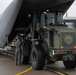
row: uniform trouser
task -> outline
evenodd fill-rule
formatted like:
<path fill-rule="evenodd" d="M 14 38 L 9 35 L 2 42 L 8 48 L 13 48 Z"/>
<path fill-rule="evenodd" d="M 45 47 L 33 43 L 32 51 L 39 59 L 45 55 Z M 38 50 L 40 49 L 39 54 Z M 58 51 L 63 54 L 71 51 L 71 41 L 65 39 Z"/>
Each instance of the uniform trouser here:
<path fill-rule="evenodd" d="M 16 51 L 15 54 L 15 64 L 18 65 L 22 64 L 21 59 L 22 59 L 22 55 L 21 51 Z"/>

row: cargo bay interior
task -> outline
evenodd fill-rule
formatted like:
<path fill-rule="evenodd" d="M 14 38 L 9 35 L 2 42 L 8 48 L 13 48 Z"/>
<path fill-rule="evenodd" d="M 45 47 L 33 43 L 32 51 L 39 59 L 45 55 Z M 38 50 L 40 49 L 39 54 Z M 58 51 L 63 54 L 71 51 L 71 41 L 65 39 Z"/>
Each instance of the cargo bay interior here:
<path fill-rule="evenodd" d="M 27 0 L 23 0 L 23 2 L 17 17 L 12 29 L 12 30 L 9 36 L 9 42 L 12 41 L 12 40 L 16 35 L 18 32 L 17 30 L 16 32 L 16 28 L 29 28 L 27 27 L 31 24 L 33 24 L 33 18 L 34 14 L 33 16 L 35 10 L 36 12 L 36 14 L 40 14 L 45 11 L 47 11 L 47 9 L 51 10 L 48 12 L 55 12 L 55 11 L 60 13 L 64 13 L 68 8 L 71 4 L 71 2 L 66 1 L 66 4 L 65 1 L 59 2 L 58 0 L 58 5 L 56 2 L 52 1 L 51 3 L 55 3 L 54 4 L 50 4 L 50 1 L 51 0 L 45 1 L 47 0 L 42 1 L 44 0 L 39 1 L 37 0 L 36 1 L 32 0 L 31 1 Z M 43 3 L 43 4 L 42 5 L 42 3 Z M 60 4 L 60 5 L 59 6 L 59 4 Z M 67 8 L 66 9 L 66 7 L 67 7 Z"/>

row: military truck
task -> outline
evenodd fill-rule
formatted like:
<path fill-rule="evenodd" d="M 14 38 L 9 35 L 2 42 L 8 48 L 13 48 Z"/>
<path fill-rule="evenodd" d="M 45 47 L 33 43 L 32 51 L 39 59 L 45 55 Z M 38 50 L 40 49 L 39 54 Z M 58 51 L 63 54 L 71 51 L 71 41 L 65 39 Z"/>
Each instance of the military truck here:
<path fill-rule="evenodd" d="M 27 57 L 24 53 L 24 57 L 23 61 L 28 63 L 29 62 L 28 58 L 31 57 L 31 62 L 33 69 L 38 70 L 40 70 L 44 68 L 46 62 L 47 63 L 55 63 L 57 61 L 63 61 L 64 66 L 67 68 L 74 69 L 76 66 L 76 28 L 69 28 L 68 25 L 67 26 L 64 22 L 63 24 L 62 17 L 62 13 L 56 13 L 57 17 L 56 15 L 57 19 L 55 19 L 55 13 L 47 12 L 48 13 L 43 12 L 41 15 L 41 22 L 40 25 L 38 21 L 36 21 L 37 18 L 37 20 L 39 19 L 40 20 L 38 17 L 38 15 L 34 14 L 33 27 L 31 24 L 30 29 L 30 31 L 28 35 L 26 36 L 26 40 L 30 40 L 24 43 L 29 47 L 25 48 L 26 53 L 28 49 L 28 55 Z M 30 43 L 27 42 L 31 41 L 30 42 Z"/>
<path fill-rule="evenodd" d="M 76 29 L 74 28 L 68 28 L 64 22 L 63 24 L 62 17 L 67 10 L 73 2 L 75 0 L 61 0 L 63 1 L 57 0 L 22 0 L 24 1 L 19 14 L 21 15 L 17 16 L 19 17 L 17 21 L 18 26 L 16 27 L 27 27 L 27 29 L 24 29 L 20 30 L 20 34 L 23 33 L 24 33 L 24 39 L 22 43 L 21 47 L 23 50 L 23 56 L 22 62 L 23 64 L 27 64 L 29 62 L 29 58 L 31 57 L 31 61 L 33 69 L 40 70 L 44 68 L 45 64 L 45 62 L 49 63 L 53 63 L 60 60 L 63 61 L 64 64 L 66 68 L 75 68 L 76 58 L 76 41 L 75 43 L 76 35 Z M 1 37 L 0 38 L 1 40 L 0 45 L 2 48 L 5 44 L 7 39 L 7 45 L 9 40 L 8 37 L 10 33 L 9 30 L 8 32 L 8 27 L 12 26 L 15 19 L 11 19 L 12 21 L 8 24 L 10 18 L 5 21 L 5 17 L 7 17 L 4 15 L 0 26 L 4 26 L 3 27 L 4 29 L 0 29 L 3 30 L 0 34 Z M 12 54 L 13 54 L 13 56 L 15 51 L 11 51 L 16 49 L 13 46 L 11 47 L 15 49 L 12 49 L 10 52 L 7 48 L 8 51 L 7 51 L 4 49 L 0 50 L 0 52 Z M 14 16 L 15 17 L 14 13 L 9 12 L 11 13 L 10 16 L 13 14 Z M 17 9 L 15 6 L 14 9 Z M 10 28 L 9 28 L 10 31 L 12 29 Z M 6 25 L 2 25 L 2 24 L 6 24 Z M 9 26 L 5 26 L 7 25 L 11 25 Z M 11 9 L 9 8 L 8 8 L 9 10 Z M 17 31 L 16 35 L 18 33 Z M 21 6 L 16 6 L 19 7 Z M 16 10 L 11 10 L 14 11 Z M 7 36 L 6 33 L 8 34 Z M 21 20 L 22 18 L 22 22 Z M 5 34 L 6 36 L 5 38 Z M 23 14 L 24 13 L 26 14 Z"/>

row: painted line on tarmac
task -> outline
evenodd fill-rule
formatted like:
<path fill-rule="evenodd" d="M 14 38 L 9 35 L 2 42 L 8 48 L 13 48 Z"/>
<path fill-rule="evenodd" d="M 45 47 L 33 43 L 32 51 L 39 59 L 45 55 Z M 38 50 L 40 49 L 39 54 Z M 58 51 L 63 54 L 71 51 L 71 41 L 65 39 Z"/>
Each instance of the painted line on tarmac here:
<path fill-rule="evenodd" d="M 32 70 L 32 67 L 28 68 L 28 69 L 17 74 L 15 75 L 21 75 L 28 72 Z"/>
<path fill-rule="evenodd" d="M 55 73 L 59 75 L 68 75 L 68 74 L 58 71 L 48 67 L 46 67 L 46 69 Z"/>

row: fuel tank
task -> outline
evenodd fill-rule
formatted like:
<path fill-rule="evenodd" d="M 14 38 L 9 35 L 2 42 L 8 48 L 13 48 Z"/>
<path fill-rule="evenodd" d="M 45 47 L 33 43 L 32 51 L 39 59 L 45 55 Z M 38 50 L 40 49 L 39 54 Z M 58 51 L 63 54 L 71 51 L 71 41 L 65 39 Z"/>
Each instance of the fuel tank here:
<path fill-rule="evenodd" d="M 5 45 L 7 41 L 7 37 L 8 37 L 11 31 L 17 16 L 19 11 L 22 4 L 22 1 L 24 0 L 12 0 L 10 4 L 7 6 L 6 5 L 6 9 L 0 14 L 0 47 L 4 47 L 4 45 Z M 8 0 L 6 0 L 6 1 L 7 1 Z"/>

